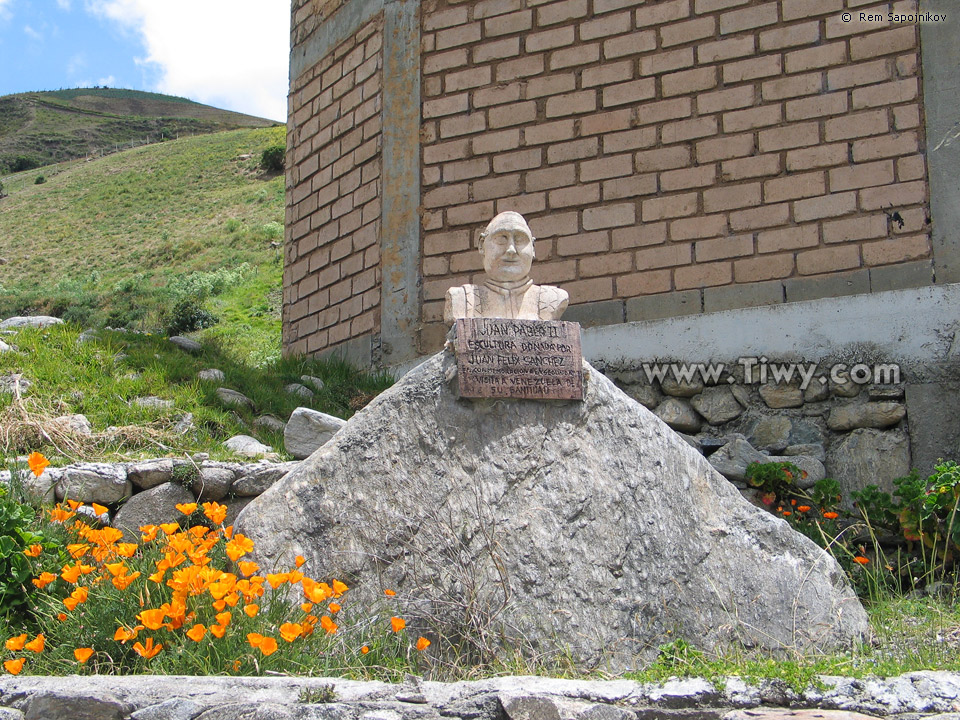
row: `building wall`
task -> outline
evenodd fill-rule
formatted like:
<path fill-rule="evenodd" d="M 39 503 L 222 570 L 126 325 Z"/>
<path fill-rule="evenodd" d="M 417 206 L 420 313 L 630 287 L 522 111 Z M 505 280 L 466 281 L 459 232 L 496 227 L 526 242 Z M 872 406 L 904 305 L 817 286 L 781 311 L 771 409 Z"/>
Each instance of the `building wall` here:
<path fill-rule="evenodd" d="M 332 50 L 291 79 L 289 103 L 285 264 L 283 296 L 283 347 L 287 354 L 319 353 L 352 338 L 378 332 L 380 324 L 380 261 L 382 110 L 382 14 L 361 25 Z M 336 3 L 301 2 L 294 10 L 293 46 L 306 43 L 322 28 L 321 19 L 340 5 Z"/>
<path fill-rule="evenodd" d="M 448 286 L 475 280 L 482 266 L 475 245 L 477 230 L 499 210 L 522 211 L 538 238 L 535 280 L 562 285 L 572 295 L 569 316 L 588 326 L 931 284 L 932 274 L 917 26 L 859 21 L 859 13 L 915 10 L 915 2 L 863 2 L 855 0 L 667 0 L 661 3 L 638 0 L 482 0 L 478 2 L 423 2 L 423 290 L 421 352 L 437 349 L 442 337 L 442 299 Z"/>

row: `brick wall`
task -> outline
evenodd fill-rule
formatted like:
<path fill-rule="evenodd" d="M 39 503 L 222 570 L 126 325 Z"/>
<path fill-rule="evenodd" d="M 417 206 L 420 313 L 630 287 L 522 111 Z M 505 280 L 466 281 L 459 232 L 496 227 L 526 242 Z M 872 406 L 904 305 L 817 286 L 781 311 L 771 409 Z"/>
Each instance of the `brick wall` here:
<path fill-rule="evenodd" d="M 285 265 L 283 285 L 283 344 L 285 354 L 318 353 L 352 338 L 375 332 L 379 327 L 380 285 L 380 219 L 382 43 L 382 16 L 377 16 L 292 81 L 289 99 Z M 294 47 L 308 42 L 324 20 L 342 4 L 342 0 L 298 0 L 293 7 L 292 39 Z"/>
<path fill-rule="evenodd" d="M 476 280 L 482 267 L 475 246 L 478 230 L 497 212 L 509 209 L 525 213 L 538 240 L 535 280 L 562 285 L 571 294 L 571 315 L 586 322 L 617 322 L 921 285 L 932 283 L 917 27 L 887 24 L 885 13 L 915 11 L 915 1 L 823 0 L 425 0 L 422 4 L 422 158 L 423 212 L 421 352 L 433 351 L 442 340 L 442 301 L 448 286 Z M 859 21 L 860 13 L 883 13 L 882 22 Z"/>

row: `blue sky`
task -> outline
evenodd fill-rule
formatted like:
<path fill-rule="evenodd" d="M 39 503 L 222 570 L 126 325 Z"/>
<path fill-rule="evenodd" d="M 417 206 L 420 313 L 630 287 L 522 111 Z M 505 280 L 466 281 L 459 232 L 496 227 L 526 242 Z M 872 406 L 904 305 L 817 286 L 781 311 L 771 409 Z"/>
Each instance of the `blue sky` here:
<path fill-rule="evenodd" d="M 289 41 L 289 0 L 0 0 L 0 95 L 28 91 L 90 86 L 97 85 L 168 93 L 215 106 L 285 122 Z"/>

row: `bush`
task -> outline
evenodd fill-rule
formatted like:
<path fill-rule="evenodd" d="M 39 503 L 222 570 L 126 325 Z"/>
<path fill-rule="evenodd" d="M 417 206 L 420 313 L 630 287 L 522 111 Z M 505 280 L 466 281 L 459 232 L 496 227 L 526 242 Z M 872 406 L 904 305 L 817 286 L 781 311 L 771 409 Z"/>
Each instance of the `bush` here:
<path fill-rule="evenodd" d="M 34 158 L 26 156 L 18 156 L 10 163 L 10 171 L 13 173 L 21 172 L 31 170 L 40 167 L 40 162 Z"/>
<path fill-rule="evenodd" d="M 218 318 L 202 307 L 200 303 L 192 299 L 182 299 L 174 306 L 167 327 L 168 334 L 172 336 L 194 331 L 213 326 L 219 322 Z"/>
<path fill-rule="evenodd" d="M 45 184 L 46 180 L 45 176 L 42 175 L 38 175 L 33 183 L 37 185 L 41 184 Z"/>
<path fill-rule="evenodd" d="M 260 164 L 262 169 L 268 172 L 283 172 L 285 165 L 285 158 L 286 148 L 282 145 L 275 145 L 266 149 L 262 152 Z"/>

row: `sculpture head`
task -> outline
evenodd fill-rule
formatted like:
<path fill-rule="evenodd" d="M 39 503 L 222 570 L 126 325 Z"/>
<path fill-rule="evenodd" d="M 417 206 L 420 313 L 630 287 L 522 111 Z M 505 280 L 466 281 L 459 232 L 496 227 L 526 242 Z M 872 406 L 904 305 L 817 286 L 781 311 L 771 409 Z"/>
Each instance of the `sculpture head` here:
<path fill-rule="evenodd" d="M 489 278 L 496 282 L 519 282 L 528 278 L 535 255 L 534 244 L 535 239 L 523 216 L 513 211 L 505 211 L 494 217 L 479 236 L 479 251 L 483 259 L 484 270 Z"/>

